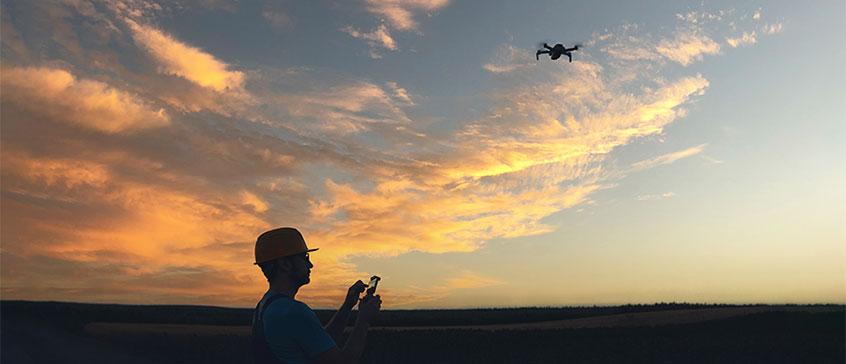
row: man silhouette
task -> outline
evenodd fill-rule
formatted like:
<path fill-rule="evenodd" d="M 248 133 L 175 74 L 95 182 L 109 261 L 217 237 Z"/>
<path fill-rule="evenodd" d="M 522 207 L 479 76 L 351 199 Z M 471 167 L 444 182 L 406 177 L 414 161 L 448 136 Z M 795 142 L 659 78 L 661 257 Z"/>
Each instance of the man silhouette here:
<path fill-rule="evenodd" d="M 309 259 L 309 253 L 318 249 L 308 249 L 300 232 L 293 228 L 280 228 L 265 232 L 258 237 L 255 248 L 256 262 L 269 282 L 269 289 L 257 305 L 253 320 L 252 337 L 255 363 L 357 363 L 364 347 L 367 330 L 376 317 L 381 305 L 381 296 L 368 294 L 360 301 L 357 321 L 343 348 L 339 348 L 336 343 L 340 339 L 351 310 L 358 301 L 366 286 L 360 279 L 351 286 L 341 307 L 325 327 L 321 325 L 316 315 L 305 303 L 295 300 L 295 295 L 300 287 L 310 282 L 310 271 L 314 266 Z"/>

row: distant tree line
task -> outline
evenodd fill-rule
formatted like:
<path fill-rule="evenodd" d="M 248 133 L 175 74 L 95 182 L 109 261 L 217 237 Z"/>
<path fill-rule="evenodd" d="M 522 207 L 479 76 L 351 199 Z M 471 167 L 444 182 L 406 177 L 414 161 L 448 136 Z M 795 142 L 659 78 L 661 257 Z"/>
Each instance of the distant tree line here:
<path fill-rule="evenodd" d="M 86 323 L 97 322 L 167 323 L 174 324 L 240 325 L 251 325 L 253 309 L 181 305 L 134 305 L 16 301 L 0 301 L 0 315 L 24 315 L 37 318 L 71 330 L 82 330 Z M 653 304 L 631 304 L 616 306 L 524 307 L 518 308 L 483 308 L 428 310 L 383 310 L 380 314 L 375 326 L 450 326 L 525 323 L 580 318 L 603 315 L 669 310 L 716 308 L 720 307 L 749 307 L 740 305 L 693 303 L 662 302 Z M 320 320 L 326 324 L 332 316 L 335 310 L 314 310 Z M 355 310 L 349 319 L 353 323 L 357 315 Z"/>

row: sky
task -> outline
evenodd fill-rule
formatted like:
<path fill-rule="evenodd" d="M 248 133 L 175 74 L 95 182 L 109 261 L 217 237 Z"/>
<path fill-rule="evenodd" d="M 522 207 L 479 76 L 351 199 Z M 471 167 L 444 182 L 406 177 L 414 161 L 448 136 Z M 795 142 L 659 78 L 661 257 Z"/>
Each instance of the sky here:
<path fill-rule="evenodd" d="M 0 17 L 0 291 L 1 299 L 146 304 L 180 304 L 253 307 L 268 286 L 253 259 L 256 236 L 282 225 L 299 228 L 313 252 L 312 280 L 296 297 L 314 308 L 338 308 L 349 285 L 378 273 L 385 309 L 595 305 L 667 302 L 728 303 L 846 303 L 846 38 L 846 4 L 842 1 L 641 1 L 553 1 L 359 0 L 354 1 L 4 0 Z M 583 44 L 570 61 L 533 57 L 541 43 Z"/>

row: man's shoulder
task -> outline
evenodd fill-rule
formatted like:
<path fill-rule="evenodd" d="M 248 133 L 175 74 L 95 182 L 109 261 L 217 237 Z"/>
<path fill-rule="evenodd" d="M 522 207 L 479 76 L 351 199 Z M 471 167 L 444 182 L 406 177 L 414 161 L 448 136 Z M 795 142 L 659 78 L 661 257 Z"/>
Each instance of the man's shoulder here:
<path fill-rule="evenodd" d="M 293 313 L 300 314 L 306 313 L 310 314 L 314 314 L 313 310 L 305 303 L 297 300 L 296 299 L 292 299 L 293 302 L 291 304 L 291 310 Z"/>
<path fill-rule="evenodd" d="M 287 296 L 274 300 L 271 304 L 266 307 L 266 315 L 275 316 L 299 316 L 305 314 L 313 314 L 313 312 L 307 304 Z"/>

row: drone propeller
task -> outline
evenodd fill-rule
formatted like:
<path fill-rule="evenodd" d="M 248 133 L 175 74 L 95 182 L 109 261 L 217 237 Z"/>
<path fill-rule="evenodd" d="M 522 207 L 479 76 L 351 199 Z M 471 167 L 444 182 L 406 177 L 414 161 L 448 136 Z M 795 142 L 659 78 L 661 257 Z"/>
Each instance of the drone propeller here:
<path fill-rule="evenodd" d="M 553 41 L 548 39 L 546 39 L 536 43 L 536 47 L 539 49 L 544 49 L 543 45 L 546 44 L 552 46 L 556 44 L 558 44 Z M 584 44 L 582 42 L 578 42 L 574 44 L 574 46 L 580 48 L 584 48 Z M 564 43 L 565 47 L 568 44 L 573 44 L 571 43 Z"/>
<path fill-rule="evenodd" d="M 545 48 L 542 46 L 545 44 L 550 45 L 550 43 L 553 43 L 552 45 L 554 45 L 554 43 L 553 41 L 548 39 L 545 39 L 536 43 L 536 48 L 541 49 Z"/>

